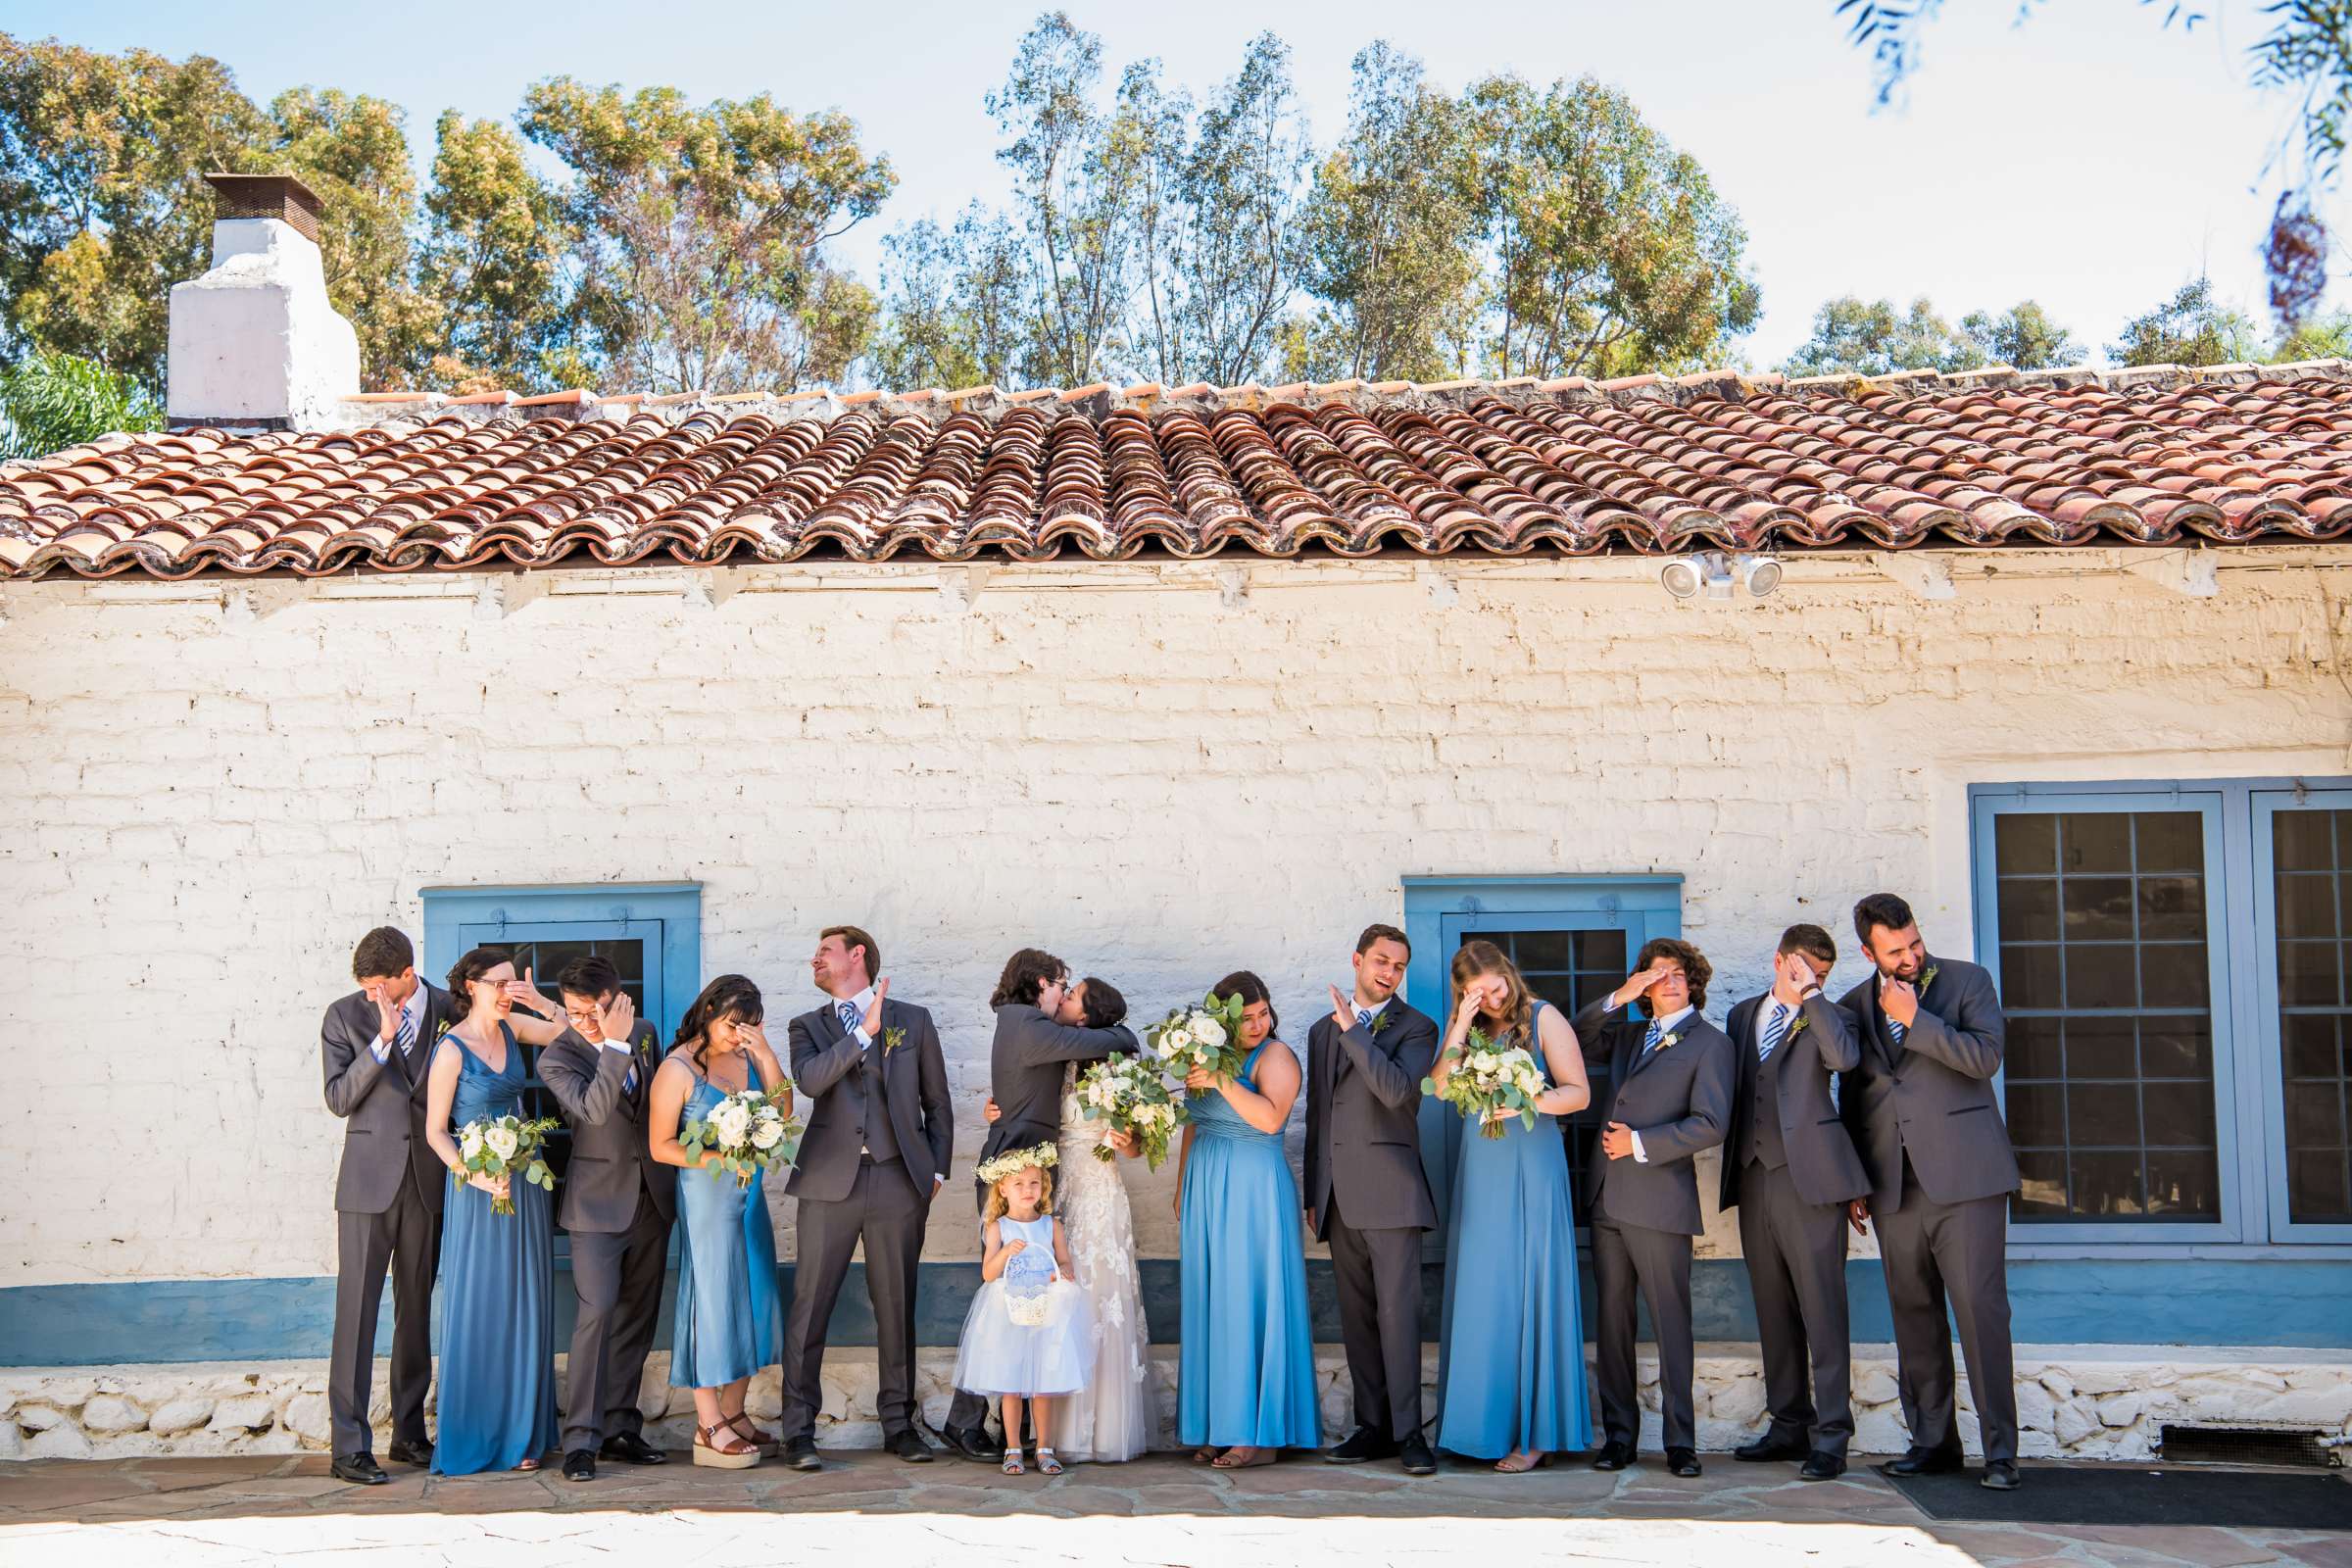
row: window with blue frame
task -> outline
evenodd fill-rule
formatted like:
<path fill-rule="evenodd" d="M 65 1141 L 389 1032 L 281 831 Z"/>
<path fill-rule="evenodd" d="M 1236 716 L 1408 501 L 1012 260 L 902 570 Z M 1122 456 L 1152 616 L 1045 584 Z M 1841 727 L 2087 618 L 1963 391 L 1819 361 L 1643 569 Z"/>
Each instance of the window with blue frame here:
<path fill-rule="evenodd" d="M 2224 1243 L 2352 1240 L 2352 791 L 2316 789 L 2289 779 L 1974 787 L 1972 792 L 1979 951 L 1999 984 L 2010 1032 L 2000 1087 L 2024 1184 L 2011 1211 L 2017 1240 Z"/>
<path fill-rule="evenodd" d="M 1445 1025 L 1450 1007 L 1448 970 L 1453 955 L 1473 938 L 1494 942 L 1519 966 L 1535 994 L 1570 1014 L 1623 983 L 1642 945 L 1654 937 L 1680 935 L 1681 877 L 1675 875 L 1608 876 L 1549 876 L 1404 877 L 1405 926 L 1413 948 L 1405 998 Z M 1433 1099 L 1423 1104 L 1423 1148 L 1441 1213 L 1445 1212 L 1463 1127 L 1459 1115 Z M 1594 1098 L 1586 1110 L 1562 1121 L 1572 1170 L 1580 1170 L 1598 1132 L 1607 1089 L 1607 1064 L 1588 1060 Z M 1574 1184 L 1580 1224 L 1589 1220 L 1589 1198 L 1580 1182 Z"/>
<path fill-rule="evenodd" d="M 465 952 L 483 945 L 511 951 L 517 974 L 532 973 L 541 992 L 560 1003 L 557 978 L 572 959 L 595 954 L 612 960 L 640 1017 L 653 1023 L 666 1044 L 700 987 L 700 883 L 616 884 L 424 888 L 424 971 L 437 982 Z M 562 1116 L 540 1078 L 532 1059 L 524 1109 L 529 1116 Z M 566 1127 L 550 1138 L 549 1162 L 560 1180 L 567 1166 L 571 1135 Z"/>

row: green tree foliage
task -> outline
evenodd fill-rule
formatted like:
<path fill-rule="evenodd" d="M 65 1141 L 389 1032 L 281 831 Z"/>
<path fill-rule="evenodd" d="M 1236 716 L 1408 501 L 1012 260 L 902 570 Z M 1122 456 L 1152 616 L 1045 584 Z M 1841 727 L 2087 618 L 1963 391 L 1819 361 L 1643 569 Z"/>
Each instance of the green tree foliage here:
<path fill-rule="evenodd" d="M 563 349 L 565 282 L 564 269 L 572 235 L 556 190 L 529 168 L 525 147 L 512 127 L 494 121 L 468 121 L 452 110 L 438 120 L 431 185 L 424 199 L 424 235 L 417 254 L 417 295 L 432 304 L 435 318 L 409 347 L 408 379 L 413 386 L 451 392 L 544 386 L 556 379 L 554 361 Z"/>
<path fill-rule="evenodd" d="M 885 239 L 883 326 L 870 352 L 877 383 L 902 390 L 1014 384 L 1029 319 L 1030 295 L 1026 244 L 1007 219 L 973 206 L 948 230 L 929 219 L 902 227 Z"/>
<path fill-rule="evenodd" d="M 0 460 L 33 458 L 95 439 L 110 432 L 151 430 L 162 424 L 161 411 L 152 398 L 128 376 L 107 368 L 93 360 L 50 351 L 32 351 L 0 371 Z"/>
<path fill-rule="evenodd" d="M 2081 363 L 2085 356 L 2065 329 L 2054 323 L 2036 302 L 2025 301 L 1996 317 L 1982 311 L 1965 315 L 1955 328 L 1924 296 L 1902 311 L 1889 299 L 1867 303 L 1851 295 L 1826 302 L 1816 314 L 1812 335 L 1783 367 L 1792 375 L 1853 374 L 1882 375 L 1900 370 L 1931 369 L 1949 372 L 1999 365 L 2027 370 Z"/>
<path fill-rule="evenodd" d="M 869 290 L 832 266 L 824 244 L 875 211 L 895 183 L 887 162 L 864 153 L 852 121 L 835 113 L 797 115 L 765 95 L 695 108 L 673 88 L 591 88 L 561 76 L 530 88 L 519 120 L 524 136 L 560 156 L 571 173 L 561 194 L 579 281 L 567 308 L 574 362 L 609 384 L 666 390 L 786 389 L 805 382 L 838 380 L 863 347 L 876 308 Z"/>
<path fill-rule="evenodd" d="M 2245 314 L 2217 299 L 2207 278 L 2201 277 L 2182 286 L 2172 299 L 2126 322 L 2119 341 L 2109 346 L 2106 354 L 2117 364 L 2133 367 L 2168 364 L 2192 367 L 2250 362 L 2264 357 L 2258 329 Z"/>

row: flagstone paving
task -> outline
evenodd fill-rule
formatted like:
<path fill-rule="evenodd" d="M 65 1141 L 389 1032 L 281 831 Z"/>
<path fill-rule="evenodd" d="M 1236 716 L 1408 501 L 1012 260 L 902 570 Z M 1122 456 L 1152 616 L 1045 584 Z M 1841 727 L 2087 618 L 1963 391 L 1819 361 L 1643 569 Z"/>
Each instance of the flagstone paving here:
<path fill-rule="evenodd" d="M 921 1469 L 866 1452 L 833 1457 L 823 1471 L 608 1468 L 594 1484 L 570 1485 L 554 1472 L 439 1479 L 397 1465 L 391 1486 L 355 1489 L 332 1479 L 324 1455 L 24 1462 L 0 1466 L 0 1564 L 236 1564 L 291 1555 L 343 1565 L 789 1562 L 905 1568 L 927 1563 L 1250 1564 L 1349 1559 L 1365 1564 L 1546 1562 L 1730 1565 L 1734 1568 L 1837 1568 L 1840 1565 L 2201 1565 L 2281 1564 L 2352 1568 L 2352 1534 L 2200 1528 L 2038 1527 L 1933 1522 L 1867 1469 L 1833 1484 L 1803 1485 L 1779 1466 L 1749 1467 L 1712 1456 L 1705 1477 L 1682 1482 L 1649 1465 L 1612 1477 L 1568 1464 L 1519 1478 L 1457 1463 L 1419 1481 L 1385 1467 L 1332 1468 L 1305 1458 L 1248 1472 L 1214 1473 L 1170 1453 L 1120 1466 L 1073 1466 L 1060 1478 L 1001 1478 L 992 1469 L 943 1460 Z"/>

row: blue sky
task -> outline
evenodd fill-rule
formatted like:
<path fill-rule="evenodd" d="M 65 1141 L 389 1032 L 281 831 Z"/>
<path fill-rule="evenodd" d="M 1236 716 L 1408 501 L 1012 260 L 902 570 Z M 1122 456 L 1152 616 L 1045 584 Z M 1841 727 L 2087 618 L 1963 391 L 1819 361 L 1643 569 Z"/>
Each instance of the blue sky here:
<path fill-rule="evenodd" d="M 2088 345 L 2110 341 L 2122 321 L 2207 269 L 2223 295 L 2262 314 L 2259 243 L 2278 187 L 2265 169 L 2290 120 L 2289 103 L 2247 90 L 2242 51 L 2262 30 L 2255 5 L 2205 0 L 2213 19 L 2189 35 L 2135 0 L 2039 0 L 2022 24 L 2017 0 L 1949 0 L 1903 111 L 1873 113 L 1868 60 L 1845 45 L 1831 0 L 1694 0 L 1246 4 L 1189 0 L 1177 6 L 1072 4 L 1072 17 L 1103 37 L 1108 72 L 1134 57 L 1161 57 L 1171 79 L 1200 89 L 1233 72 L 1250 35 L 1269 25 L 1293 45 L 1299 87 L 1321 142 L 1344 123 L 1349 56 L 1375 36 L 1418 54 L 1446 87 L 1500 69 L 1538 79 L 1591 73 L 1627 90 L 1650 121 L 1703 163 L 1745 220 L 1765 315 L 1745 353 L 1771 367 L 1806 336 L 1816 306 L 1837 293 L 1931 298 L 1950 317 L 2035 297 Z M 112 50 L 138 45 L 177 58 L 201 51 L 225 61 L 256 99 L 304 82 L 368 91 L 403 104 L 420 163 L 441 109 L 507 118 L 528 82 L 557 74 L 631 86 L 671 82 L 700 100 L 770 91 L 788 105 L 844 109 L 899 170 L 900 187 L 881 217 L 840 241 L 841 255 L 870 277 L 889 226 L 1004 192 L 982 94 L 999 82 L 1035 7 L 900 0 L 885 5 L 705 4 L 695 0 L 382 8 L 249 3 L 55 5 L 0 0 L 0 30 Z"/>

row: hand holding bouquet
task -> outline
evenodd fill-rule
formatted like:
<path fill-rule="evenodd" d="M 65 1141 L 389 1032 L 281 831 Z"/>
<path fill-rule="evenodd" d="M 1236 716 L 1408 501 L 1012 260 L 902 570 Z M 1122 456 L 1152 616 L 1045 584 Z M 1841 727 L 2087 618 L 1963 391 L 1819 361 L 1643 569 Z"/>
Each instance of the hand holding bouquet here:
<path fill-rule="evenodd" d="M 1114 1054 L 1087 1069 L 1076 1085 L 1076 1096 L 1090 1117 L 1104 1122 L 1112 1132 L 1129 1134 L 1139 1141 L 1150 1168 L 1155 1170 L 1166 1156 L 1174 1128 L 1187 1117 L 1182 1106 L 1175 1102 L 1157 1060 L 1144 1055 Z M 1108 1162 L 1117 1156 L 1107 1142 L 1095 1147 L 1096 1158 Z"/>
<path fill-rule="evenodd" d="M 1172 1009 L 1166 1018 L 1147 1031 L 1148 1042 L 1166 1064 L 1169 1076 L 1182 1081 L 1198 1070 L 1228 1080 L 1240 1078 L 1249 1056 L 1239 1038 L 1245 1004 L 1240 995 L 1221 999 L 1211 992 L 1198 1007 Z"/>
<path fill-rule="evenodd" d="M 457 1135 L 464 1171 L 452 1170 L 453 1182 L 462 1183 L 469 1173 L 493 1182 L 510 1181 L 517 1173 L 527 1182 L 552 1192 L 556 1181 L 540 1152 L 547 1135 L 562 1124 L 554 1118 L 525 1120 L 510 1114 L 474 1120 L 464 1125 Z M 493 1213 L 513 1216 L 516 1211 L 510 1195 L 494 1197 Z"/>
<path fill-rule="evenodd" d="M 1531 1131 L 1537 1123 L 1536 1098 L 1545 1086 L 1542 1072 L 1529 1051 L 1518 1047 L 1499 1049 L 1483 1031 L 1473 1026 L 1462 1054 L 1453 1066 L 1441 1095 L 1432 1079 L 1423 1079 L 1423 1093 L 1435 1095 L 1479 1122 L 1481 1135 L 1491 1139 L 1503 1137 L 1505 1124 L 1514 1115 Z"/>
<path fill-rule="evenodd" d="M 761 1091 L 747 1089 L 724 1096 L 703 1118 L 689 1118 L 681 1129 L 678 1142 L 688 1153 L 703 1152 L 717 1155 L 707 1166 L 714 1177 L 723 1172 L 733 1175 L 742 1188 L 773 1161 L 790 1162 L 796 1152 L 803 1125 L 797 1118 L 787 1116 L 779 1103 Z"/>

